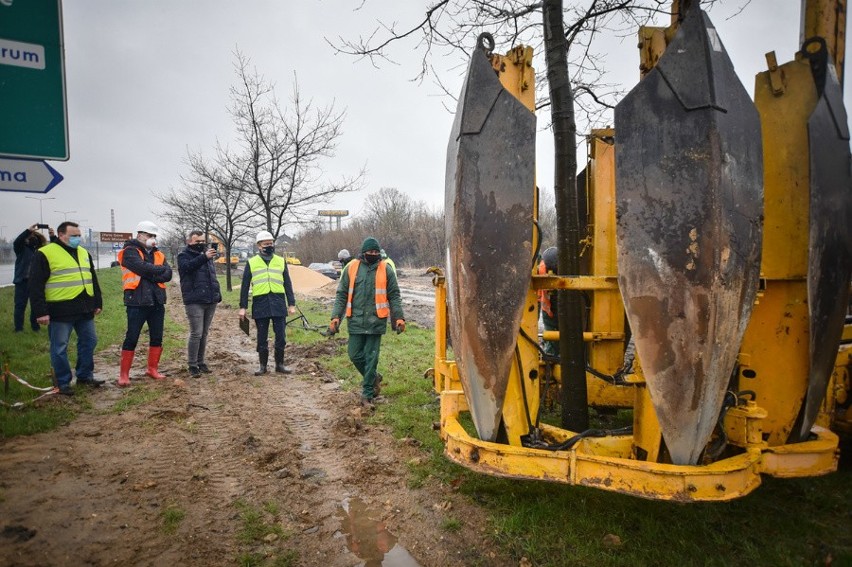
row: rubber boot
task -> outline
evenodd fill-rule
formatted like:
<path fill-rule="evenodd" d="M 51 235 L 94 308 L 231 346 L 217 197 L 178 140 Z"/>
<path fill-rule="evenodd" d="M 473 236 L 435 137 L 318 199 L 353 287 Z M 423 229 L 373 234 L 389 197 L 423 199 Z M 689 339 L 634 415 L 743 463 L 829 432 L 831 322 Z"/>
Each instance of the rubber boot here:
<path fill-rule="evenodd" d="M 384 377 L 378 372 L 375 373 L 374 390 L 374 396 L 377 397 L 380 395 L 381 389 L 381 384 Z"/>
<path fill-rule="evenodd" d="M 120 374 L 117 386 L 124 387 L 130 386 L 130 371 L 133 361 L 135 353 L 135 350 L 121 350 L 120 369 Z"/>
<path fill-rule="evenodd" d="M 161 346 L 157 347 L 149 347 L 148 359 L 146 375 L 157 380 L 165 379 L 167 376 L 158 372 L 158 367 L 163 348 Z"/>
<path fill-rule="evenodd" d="M 268 355 L 269 355 L 268 351 L 261 351 L 258 353 L 259 357 L 259 366 L 258 370 L 254 372 L 254 376 L 260 376 L 266 374 L 267 372 Z"/>
<path fill-rule="evenodd" d="M 283 364 L 284 356 L 284 349 L 275 349 L 274 355 L 275 357 L 275 372 L 285 374 L 290 374 L 291 370 Z"/>

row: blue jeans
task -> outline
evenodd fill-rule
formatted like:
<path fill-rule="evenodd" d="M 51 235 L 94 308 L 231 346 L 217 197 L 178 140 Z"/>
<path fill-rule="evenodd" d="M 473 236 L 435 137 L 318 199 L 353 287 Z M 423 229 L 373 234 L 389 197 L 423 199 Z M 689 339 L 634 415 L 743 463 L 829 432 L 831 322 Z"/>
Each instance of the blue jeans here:
<path fill-rule="evenodd" d="M 164 305 L 156 305 L 143 307 L 129 306 L 126 307 L 127 317 L 127 330 L 122 350 L 135 350 L 143 326 L 147 322 L 150 337 L 149 346 L 154 347 L 161 347 L 163 338 L 165 309 Z"/>
<path fill-rule="evenodd" d="M 14 311 L 13 315 L 15 331 L 22 331 L 24 327 L 24 320 L 26 307 L 29 300 L 28 283 L 28 279 L 14 284 Z M 29 317 L 31 328 L 37 331 L 40 327 L 31 308 Z"/>
<path fill-rule="evenodd" d="M 66 386 L 70 384 L 72 375 L 67 353 L 67 348 L 72 329 L 77 333 L 77 349 L 76 374 L 77 378 L 85 380 L 93 378 L 94 364 L 93 355 L 97 342 L 94 318 L 80 318 L 73 321 L 67 322 L 50 321 L 48 328 L 51 362 L 56 378 L 57 386 Z"/>

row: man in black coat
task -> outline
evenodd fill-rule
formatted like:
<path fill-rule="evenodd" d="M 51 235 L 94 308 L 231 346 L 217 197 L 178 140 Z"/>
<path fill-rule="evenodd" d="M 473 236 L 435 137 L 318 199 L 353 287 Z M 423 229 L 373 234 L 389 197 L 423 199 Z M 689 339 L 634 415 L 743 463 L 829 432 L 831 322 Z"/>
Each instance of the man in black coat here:
<path fill-rule="evenodd" d="M 213 261 L 216 256 L 216 251 L 206 243 L 204 233 L 198 230 L 194 230 L 189 233 L 186 248 L 178 254 L 177 258 L 181 290 L 186 313 L 190 328 L 187 347 L 188 368 L 191 376 L 196 377 L 211 372 L 205 361 L 206 344 L 209 330 L 217 305 L 222 300 L 220 286 Z"/>
<path fill-rule="evenodd" d="M 164 254 L 157 248 L 156 237 L 159 229 L 152 221 L 143 221 L 138 224 L 136 238 L 125 242 L 124 248 L 119 252 L 118 260 L 122 268 L 122 277 L 124 293 L 124 302 L 127 312 L 127 330 L 122 348 L 118 386 L 130 386 L 129 374 L 142 327 L 147 323 L 150 337 L 146 375 L 158 380 L 166 378 L 158 369 L 162 351 L 166 295 L 166 283 L 172 279 L 172 270 L 166 261 Z"/>
<path fill-rule="evenodd" d="M 291 280 L 285 259 L 274 253 L 274 236 L 267 231 L 262 231 L 255 237 L 259 254 L 249 259 L 244 269 L 241 287 L 239 318 L 245 320 L 250 288 L 252 295 L 252 315 L 257 327 L 257 350 L 259 358 L 259 367 L 254 375 L 259 376 L 266 373 L 269 353 L 267 340 L 270 322 L 275 335 L 274 348 L 275 372 L 289 374 L 291 370 L 284 365 L 284 351 L 286 344 L 286 319 L 288 312 L 294 315 L 296 303 Z"/>
<path fill-rule="evenodd" d="M 68 396 L 75 395 L 70 385 L 72 374 L 67 354 L 67 348 L 72 330 L 77 334 L 77 358 L 75 372 L 78 385 L 99 386 L 105 382 L 94 377 L 94 364 L 93 355 L 97 340 L 94 317 L 102 311 L 102 297 L 91 255 L 81 246 L 81 232 L 77 223 L 66 221 L 59 225 L 57 239 L 39 249 L 31 263 L 29 281 L 31 308 L 39 324 L 48 325 L 51 364 L 59 393 Z"/>
<path fill-rule="evenodd" d="M 15 332 L 22 332 L 24 328 L 24 316 L 29 297 L 28 282 L 31 262 L 38 249 L 46 243 L 45 237 L 39 232 L 38 225 L 34 224 L 22 232 L 13 242 L 13 249 L 16 257 L 14 269 L 13 282 L 15 287 L 13 320 Z M 30 314 L 30 323 L 32 330 L 37 331 L 41 329 L 37 321 L 35 313 L 31 307 Z"/>

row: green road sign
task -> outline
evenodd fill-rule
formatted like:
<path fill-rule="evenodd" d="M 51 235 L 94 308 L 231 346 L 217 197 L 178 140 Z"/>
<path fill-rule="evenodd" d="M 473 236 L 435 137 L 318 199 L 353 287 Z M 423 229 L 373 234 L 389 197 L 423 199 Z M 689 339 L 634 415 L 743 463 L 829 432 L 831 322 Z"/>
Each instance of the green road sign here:
<path fill-rule="evenodd" d="M 64 59 L 62 33 L 61 0 L 0 0 L 0 125 L 0 156 L 67 160 L 69 156 L 64 73 Z"/>

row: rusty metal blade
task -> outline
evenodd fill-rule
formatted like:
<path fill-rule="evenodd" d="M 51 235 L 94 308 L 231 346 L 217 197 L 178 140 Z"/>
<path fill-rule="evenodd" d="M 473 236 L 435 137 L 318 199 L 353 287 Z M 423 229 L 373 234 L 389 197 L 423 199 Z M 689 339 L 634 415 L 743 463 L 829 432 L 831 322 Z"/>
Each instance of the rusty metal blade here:
<path fill-rule="evenodd" d="M 805 41 L 802 51 L 809 59 L 819 96 L 818 102 L 808 121 L 810 169 L 809 251 L 808 268 L 808 301 L 810 320 L 810 362 L 807 391 L 804 404 L 791 437 L 793 441 L 807 439 L 826 394 L 829 379 L 833 371 L 849 298 L 849 287 L 852 274 L 852 178 L 847 114 L 843 103 L 842 90 L 824 40 L 820 37 Z"/>
<path fill-rule="evenodd" d="M 716 423 L 758 287 L 762 230 L 762 141 L 758 112 L 736 75 L 731 62 L 709 18 L 701 10 L 690 10 L 656 68 L 619 103 L 615 111 L 618 270 L 620 286 L 649 390 L 672 461 L 676 464 L 696 464 Z"/>
<path fill-rule="evenodd" d="M 455 358 L 475 427 L 481 439 L 492 441 L 496 439 L 525 298 L 530 283 L 535 149 L 535 115 L 501 86 L 480 38 L 480 47 L 473 53 L 459 102 L 447 153 L 445 208 L 445 227 L 447 238 L 447 278 L 450 330 Z"/>

